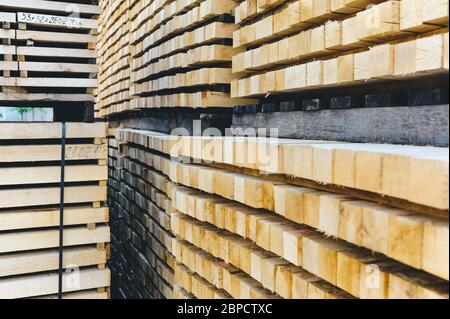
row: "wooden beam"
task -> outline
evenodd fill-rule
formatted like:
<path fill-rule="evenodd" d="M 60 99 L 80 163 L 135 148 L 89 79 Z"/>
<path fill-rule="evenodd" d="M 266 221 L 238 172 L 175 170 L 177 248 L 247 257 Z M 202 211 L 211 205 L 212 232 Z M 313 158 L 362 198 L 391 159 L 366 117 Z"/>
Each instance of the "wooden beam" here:
<path fill-rule="evenodd" d="M 38 102 L 95 102 L 93 94 L 72 94 L 42 93 L 4 93 L 0 92 L 0 101 L 17 102 L 17 101 Z"/>
<path fill-rule="evenodd" d="M 61 179 L 61 170 L 59 166 L 42 166 L 37 169 L 33 167 L 0 168 L 0 175 L 1 177 L 0 186 L 15 185 L 24 185 L 58 183 Z M 67 165 L 65 168 L 65 178 L 66 182 L 78 182 L 101 181 L 105 181 L 108 179 L 106 166 L 94 165 Z"/>
<path fill-rule="evenodd" d="M 0 234 L 1 243 L 0 244 L 0 253 L 6 253 L 39 249 L 54 248 L 59 246 L 59 229 L 53 229 L 51 230 L 36 230 L 6 233 Z M 87 227 L 68 228 L 64 230 L 64 245 L 68 247 L 72 246 L 102 243 L 108 243 L 110 240 L 110 231 L 108 226 L 100 226 L 90 231 Z"/>
<path fill-rule="evenodd" d="M 39 139 L 61 139 L 61 123 L 2 123 L 2 133 L 0 136 L 0 140 L 23 140 L 30 139 L 34 140 Z M 66 123 L 66 138 L 84 138 L 107 137 L 107 126 L 102 122 L 89 124 L 87 123 Z"/>
<path fill-rule="evenodd" d="M 61 158 L 61 147 L 57 145 L 0 145 L 0 163 L 25 162 L 54 161 L 59 161 Z M 65 160 L 107 160 L 107 145 L 105 144 L 98 145 L 92 144 L 66 144 L 66 153 Z"/>
<path fill-rule="evenodd" d="M 67 78 L 6 78 L 0 78 L 0 84 L 7 86 L 32 87 L 63 87 L 86 88 L 97 88 L 97 79 Z"/>
<path fill-rule="evenodd" d="M 57 63 L 35 62 L 18 62 L 18 69 L 20 70 L 38 72 L 54 72 L 77 73 L 97 73 L 99 69 L 98 65 L 92 64 L 68 63 Z"/>
<path fill-rule="evenodd" d="M 46 188 L 36 188 L 0 190 L 0 208 L 25 207 L 29 206 L 50 205 L 60 204 L 60 187 L 48 187 Z M 91 202 L 106 201 L 107 195 L 107 188 L 104 186 L 70 186 L 65 188 L 65 203 L 69 204 L 72 203 L 86 203 Z"/>
<path fill-rule="evenodd" d="M 16 16 L 16 14 L 11 12 L 0 12 L 0 22 L 15 23 L 17 21 Z"/>
<path fill-rule="evenodd" d="M 97 15 L 101 13 L 99 6 L 93 5 L 78 4 L 74 5 L 73 3 L 65 2 L 60 2 L 37 0 L 2 0 L 0 7 L 19 9 L 30 9 L 46 11 L 52 11 L 66 13 L 71 10 L 75 12 L 85 13 L 90 14 Z"/>
<path fill-rule="evenodd" d="M 26 12 L 17 12 L 17 23 L 23 23 L 33 25 L 43 26 L 50 27 L 62 27 L 78 29 L 98 29 L 98 21 L 91 19 L 87 19 L 76 17 L 53 16 L 51 15 L 30 13 Z"/>
<path fill-rule="evenodd" d="M 41 272 L 55 270 L 59 268 L 59 250 L 46 250 L 44 251 L 29 252 L 23 253 L 9 254 L 0 256 L 0 278 L 9 276 L 18 275 L 29 274 L 37 272 Z M 75 248 L 68 248 L 64 249 L 63 268 L 71 267 L 76 264 L 79 267 L 97 265 L 106 263 L 106 251 L 98 249 L 95 247 L 79 247 Z"/>
<path fill-rule="evenodd" d="M 100 292 L 96 290 L 87 290 L 85 291 L 68 293 L 64 293 L 63 295 L 63 299 L 80 299 L 84 300 L 89 299 L 109 299 L 109 293 L 105 291 L 106 292 Z M 58 299 L 59 295 L 48 295 L 46 296 L 42 296 L 30 298 L 31 299 Z"/>
<path fill-rule="evenodd" d="M 256 129 L 266 127 L 268 121 L 276 121 L 282 124 L 278 132 L 280 138 L 315 139 L 326 140 L 336 140 L 355 143 L 373 143 L 380 142 L 392 144 L 415 144 L 446 147 L 449 143 L 448 130 L 448 121 L 444 120 L 448 117 L 449 111 L 447 105 L 419 106 L 365 108 L 359 104 L 357 108 L 345 109 L 309 111 L 298 111 L 271 113 L 243 114 L 233 114 L 233 127 L 251 127 Z M 332 127 L 325 124 L 330 117 L 334 118 Z M 375 179 L 364 179 L 364 183 L 375 182 Z M 291 170 L 295 170 L 295 166 L 291 166 Z M 297 79 L 302 76 L 297 73 Z M 422 120 L 426 117 L 427 121 Z"/>
<path fill-rule="evenodd" d="M 59 209 L 53 209 L 39 209 L 9 210 L 3 211 L 0 215 L 0 231 L 26 229 L 48 227 L 54 227 L 59 225 Z M 85 206 L 80 206 L 78 207 L 66 207 L 64 211 L 64 225 L 75 225 L 105 223 L 109 221 L 109 211 L 107 207 L 96 208 Z"/>
<path fill-rule="evenodd" d="M 16 33 L 16 39 L 21 40 L 28 40 L 49 42 L 82 43 L 96 43 L 96 35 L 82 34 L 73 33 L 51 32 L 38 31 L 26 30 L 14 30 Z"/>
<path fill-rule="evenodd" d="M 0 70 L 15 71 L 19 71 L 18 62 L 14 61 L 0 61 Z"/>
<path fill-rule="evenodd" d="M 41 274 L 24 276 L 8 278 L 0 281 L 0 298 L 9 299 L 42 296 L 56 294 L 58 291 L 58 273 L 51 273 L 49 274 Z M 94 269 L 84 269 L 79 271 L 79 280 L 77 285 L 72 285 L 69 283 L 74 282 L 69 278 L 74 275 L 71 273 L 63 273 L 63 292 L 69 292 L 92 289 L 95 288 L 106 287 L 110 285 L 110 273 L 109 269 L 102 270 Z"/>
<path fill-rule="evenodd" d="M 5 55 L 15 55 L 16 53 L 16 47 L 11 45 L 0 45 L 0 54 Z"/>
<path fill-rule="evenodd" d="M 58 57 L 66 57 L 89 58 L 97 58 L 97 51 L 93 50 L 83 49 L 57 48 L 39 47 L 31 47 L 17 46 L 17 55 L 30 56 L 35 56 Z M 0 48 L 1 51 L 1 45 Z"/>
<path fill-rule="evenodd" d="M 0 38 L 11 39 L 15 39 L 16 37 L 16 30 L 4 29 L 0 29 Z"/>

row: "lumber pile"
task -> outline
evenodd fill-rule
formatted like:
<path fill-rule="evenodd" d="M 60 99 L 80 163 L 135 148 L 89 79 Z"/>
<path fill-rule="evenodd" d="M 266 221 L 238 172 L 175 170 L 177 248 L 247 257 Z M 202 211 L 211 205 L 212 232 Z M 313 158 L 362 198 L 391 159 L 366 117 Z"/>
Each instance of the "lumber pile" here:
<path fill-rule="evenodd" d="M 156 1 L 115 1 L 103 0 L 100 5 L 105 9 L 100 20 L 100 39 L 97 50 L 102 53 L 98 114 L 102 117 L 128 110 L 165 107 L 203 108 L 208 107 L 232 107 L 238 104 L 247 104 L 255 101 L 244 99 L 230 99 L 231 67 L 232 56 L 242 51 L 232 47 L 233 32 L 237 29 L 233 17 L 234 10 L 238 5 L 234 0 Z"/>
<path fill-rule="evenodd" d="M 129 109 L 130 97 L 130 71 L 131 54 L 130 31 L 131 23 L 130 18 L 132 6 L 138 1 L 122 0 L 116 1 L 102 0 L 99 3 L 102 13 L 99 18 L 99 26 L 97 48 L 98 53 L 99 77 L 99 84 L 97 98 L 97 102 L 95 108 L 96 117 L 100 117 L 106 115 L 108 106 L 118 112 Z"/>
<path fill-rule="evenodd" d="M 0 298 L 56 298 L 58 291 L 60 204 L 61 162 L 61 123 L 3 123 L 0 129 Z M 109 299 L 110 273 L 106 265 L 109 255 L 110 230 L 108 225 L 109 211 L 106 205 L 107 157 L 106 127 L 104 123 L 91 124 L 77 123 L 68 123 L 66 133 L 64 209 L 63 262 L 63 286 L 64 298 L 88 298 Z"/>
<path fill-rule="evenodd" d="M 346 86 L 360 86 L 367 83 L 380 83 L 397 80 L 428 78 L 441 74 L 448 75 L 448 1 L 403 0 L 399 1 L 386 0 L 342 1 L 333 0 L 317 1 L 302 0 L 290 1 L 267 1 L 245 0 L 235 10 L 236 21 L 239 27 L 233 34 L 233 47 L 242 51 L 233 56 L 232 71 L 238 77 L 231 82 L 231 96 L 238 98 L 248 98 L 259 97 L 276 92 L 304 92 L 317 89 L 340 88 Z"/>
<path fill-rule="evenodd" d="M 159 189 L 164 188 L 172 206 L 166 211 L 170 218 L 170 229 L 173 234 L 171 252 L 174 257 L 173 298 L 297 298 L 301 299 L 334 298 L 448 298 L 449 263 L 448 252 L 448 148 L 381 145 L 280 139 L 276 141 L 259 138 L 170 136 L 154 132 L 128 129 L 116 129 L 115 138 L 120 146 L 119 153 L 126 159 L 143 166 L 148 170 L 137 170 L 137 176 L 146 176 Z M 164 183 L 154 176 L 147 171 L 153 171 Z"/>
<path fill-rule="evenodd" d="M 0 3 L 0 102 L 15 102 L 19 101 L 36 102 L 94 102 L 94 90 L 97 86 L 97 79 L 98 67 L 96 63 L 97 53 L 95 49 L 97 26 L 96 17 L 101 13 L 98 6 L 85 1 L 73 0 L 62 1 L 32 0 L 5 0 Z"/>
<path fill-rule="evenodd" d="M 170 228 L 170 221 L 171 207 L 169 179 L 158 171 L 147 166 L 146 162 L 129 155 L 125 146 L 118 143 L 112 130 L 109 145 L 109 193 L 108 199 L 111 212 L 111 258 L 110 265 L 112 272 L 112 297 L 124 299 L 168 299 L 172 298 L 174 289 L 173 284 L 175 260 L 172 254 L 172 241 L 174 237 Z"/>
<path fill-rule="evenodd" d="M 448 1 L 403 0 L 325 1 L 299 0 L 246 0 L 238 2 L 233 0 L 121 1 L 103 0 L 101 4 L 103 15 L 100 19 L 100 31 L 98 49 L 101 56 L 100 88 L 97 115 L 103 117 L 129 110 L 165 107 L 201 108 L 206 107 L 228 107 L 257 104 L 259 99 L 271 93 L 310 92 L 317 89 L 337 89 L 343 87 L 361 87 L 367 83 L 384 84 L 396 80 L 408 80 L 427 79 L 448 74 Z"/>

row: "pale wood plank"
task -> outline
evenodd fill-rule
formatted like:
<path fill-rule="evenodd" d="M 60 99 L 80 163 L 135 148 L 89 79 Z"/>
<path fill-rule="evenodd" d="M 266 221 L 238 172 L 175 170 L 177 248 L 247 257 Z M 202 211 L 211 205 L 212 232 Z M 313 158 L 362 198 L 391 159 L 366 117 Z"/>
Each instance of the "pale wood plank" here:
<path fill-rule="evenodd" d="M 0 61 L 0 70 L 17 71 L 19 70 L 19 67 L 18 62 L 14 61 Z"/>
<path fill-rule="evenodd" d="M 4 299 L 23 298 L 44 295 L 56 294 L 58 291 L 58 273 L 51 273 L 49 274 L 42 274 L 8 278 L 0 281 L 0 297 Z M 85 269 L 78 272 L 79 278 L 78 285 L 72 285 L 70 278 L 74 274 L 66 273 L 63 274 L 63 291 L 68 292 L 91 289 L 101 287 L 106 287 L 110 285 L 110 273 L 109 269 L 102 270 L 94 269 Z"/>
<path fill-rule="evenodd" d="M 62 48 L 34 47 L 29 47 L 17 46 L 17 55 L 32 56 L 37 56 L 60 57 L 68 57 L 91 58 L 97 58 L 97 50 L 79 49 Z M 1 45 L 0 48 L 1 51 Z"/>
<path fill-rule="evenodd" d="M 85 101 L 94 102 L 94 94 L 68 94 L 46 93 L 0 93 L 0 101 L 32 101 L 37 102 L 35 101 L 44 102 L 62 101 L 71 102 L 83 102 Z"/>
<path fill-rule="evenodd" d="M 108 292 L 99 292 L 96 290 L 89 290 L 85 291 L 68 293 L 63 294 L 63 299 L 84 299 L 82 300 L 91 299 L 109 299 L 109 295 Z M 50 295 L 46 296 L 42 296 L 30 298 L 31 299 L 58 299 L 58 295 Z"/>
<path fill-rule="evenodd" d="M 15 162 L 27 162 L 50 161 L 59 161 L 61 158 L 61 145 L 0 145 L 0 163 Z M 94 160 L 107 159 L 107 145 L 105 144 L 98 145 L 92 144 L 66 144 L 66 151 L 65 160 Z"/>
<path fill-rule="evenodd" d="M 19 62 L 18 65 L 19 70 L 31 71 L 38 72 L 54 72 L 77 73 L 97 73 L 99 69 L 98 65 L 92 64 L 66 63 L 57 63 L 35 62 Z"/>
<path fill-rule="evenodd" d="M 15 55 L 16 53 L 16 47 L 11 45 L 0 45 L 0 54 L 9 55 Z"/>
<path fill-rule="evenodd" d="M 29 206 L 49 205 L 60 204 L 60 187 L 48 187 L 46 188 L 35 188 L 0 190 L 0 208 L 24 207 Z M 106 201 L 107 195 L 107 188 L 103 186 L 71 186 L 65 188 L 65 203 L 86 203 L 91 202 Z"/>
<path fill-rule="evenodd" d="M 85 13 L 97 15 L 101 13 L 100 7 L 95 5 L 78 4 L 74 5 L 73 3 L 67 2 L 63 2 L 36 0 L 3 0 L 0 4 L 0 8 L 2 7 L 20 9 L 33 9 L 47 11 L 55 11 L 65 13 L 67 13 L 67 10 L 77 10 L 81 13 Z"/>
<path fill-rule="evenodd" d="M 52 229 L 50 230 L 34 230 L 0 234 L 0 253 L 6 253 L 39 249 L 54 248 L 59 246 L 59 229 Z M 110 242 L 110 231 L 108 226 L 99 226 L 92 230 L 91 230 L 86 227 L 66 228 L 64 231 L 64 247 L 90 244 L 105 243 Z"/>
<path fill-rule="evenodd" d="M 11 39 L 15 39 L 16 37 L 16 30 L 2 29 L 0 29 L 0 38 Z"/>
<path fill-rule="evenodd" d="M 17 12 L 17 22 L 35 25 L 53 27 L 63 27 L 81 29 L 98 29 L 98 21 L 91 19 L 87 19 L 76 17 L 69 17 L 49 15 L 43 14 L 39 14 L 24 12 Z"/>
<path fill-rule="evenodd" d="M 61 139 L 61 123 L 2 123 L 0 130 L 0 140 L 18 139 L 22 140 L 27 139 Z M 66 123 L 66 138 L 84 138 L 107 137 L 107 127 L 105 123 L 98 122 L 100 123 Z"/>
<path fill-rule="evenodd" d="M 97 79 L 91 79 L 69 78 L 4 78 L 0 77 L 0 85 L 8 86 L 31 87 L 66 87 L 89 88 L 93 88 L 97 87 Z"/>
<path fill-rule="evenodd" d="M 0 186 L 15 185 L 23 185 L 55 183 L 59 182 L 61 179 L 61 168 L 58 166 L 45 166 L 41 167 L 32 167 L 0 168 Z M 65 182 L 78 182 L 103 181 L 108 179 L 106 166 L 94 165 L 69 165 L 65 167 Z"/>
<path fill-rule="evenodd" d="M 0 22 L 16 23 L 15 22 L 17 21 L 15 13 L 5 12 L 0 12 Z M 0 5 L 1 7 L 1 3 Z"/>
<path fill-rule="evenodd" d="M 58 226 L 59 222 L 60 210 L 53 208 L 51 209 L 35 209 L 7 211 L 2 211 L 0 214 L 0 231 L 25 229 Z M 64 225 L 77 225 L 95 223 L 104 223 L 109 221 L 109 212 L 107 207 L 95 208 L 86 206 L 84 207 L 66 207 L 64 210 Z"/>
<path fill-rule="evenodd" d="M 0 256 L 0 278 L 3 277 L 47 271 L 59 269 L 59 250 L 54 249 L 52 250 L 30 252 L 4 255 Z M 78 247 L 76 248 L 68 248 L 64 249 L 63 262 L 63 268 L 70 267 L 76 265 L 79 267 L 95 265 L 106 263 L 106 251 L 98 249 L 95 247 Z"/>
<path fill-rule="evenodd" d="M 96 43 L 96 35 L 82 34 L 73 33 L 51 32 L 38 31 L 24 30 L 15 30 L 16 34 L 16 38 L 19 40 L 32 40 L 37 41 L 56 42 L 79 43 Z"/>

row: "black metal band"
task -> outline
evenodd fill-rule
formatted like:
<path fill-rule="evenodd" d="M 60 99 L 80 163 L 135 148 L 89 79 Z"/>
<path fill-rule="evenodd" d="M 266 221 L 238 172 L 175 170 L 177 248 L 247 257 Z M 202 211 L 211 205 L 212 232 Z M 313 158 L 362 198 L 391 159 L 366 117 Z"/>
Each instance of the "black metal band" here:
<path fill-rule="evenodd" d="M 63 250 L 64 244 L 63 240 L 64 230 L 64 201 L 65 169 L 65 164 L 66 142 L 66 123 L 62 121 L 61 126 L 61 168 L 60 191 L 60 213 L 59 236 L 59 262 L 58 285 L 58 299 L 62 299 L 63 293 Z"/>

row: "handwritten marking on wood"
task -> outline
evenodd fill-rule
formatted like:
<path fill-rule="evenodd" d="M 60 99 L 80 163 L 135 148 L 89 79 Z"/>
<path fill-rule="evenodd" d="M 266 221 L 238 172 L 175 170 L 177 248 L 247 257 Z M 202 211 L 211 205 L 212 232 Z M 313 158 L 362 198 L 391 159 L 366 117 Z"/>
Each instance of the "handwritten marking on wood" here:
<path fill-rule="evenodd" d="M 66 160 L 83 158 L 88 159 L 95 159 L 104 157 L 106 154 L 106 146 L 104 145 L 87 145 L 83 146 L 77 145 L 70 146 L 72 145 L 67 145 L 66 148 Z"/>

